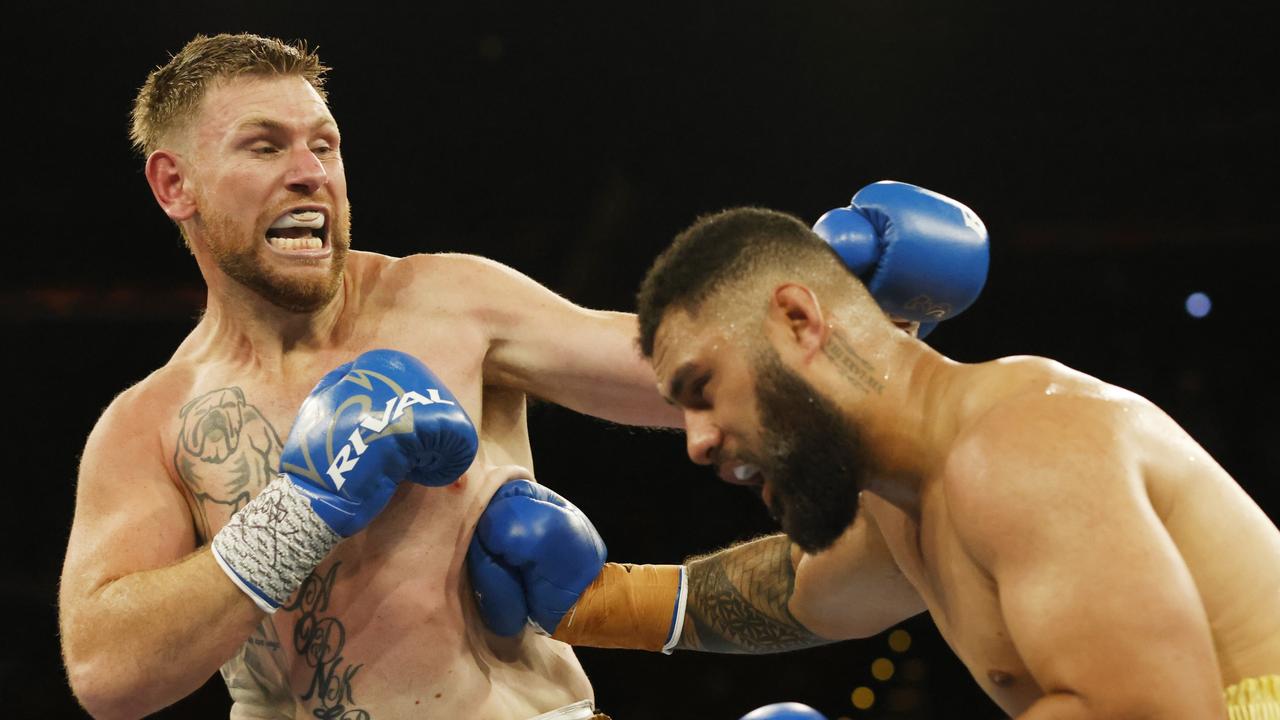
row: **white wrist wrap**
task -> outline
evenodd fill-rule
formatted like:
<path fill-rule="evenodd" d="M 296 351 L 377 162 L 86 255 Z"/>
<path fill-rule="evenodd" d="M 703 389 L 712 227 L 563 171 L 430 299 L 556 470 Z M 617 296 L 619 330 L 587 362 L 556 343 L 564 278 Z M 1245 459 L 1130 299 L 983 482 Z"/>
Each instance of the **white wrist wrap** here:
<path fill-rule="evenodd" d="M 214 557 L 227 575 L 266 612 L 272 613 L 294 593 L 306 577 L 341 539 L 312 509 L 308 501 L 282 473 L 234 516 L 215 536 L 212 543 Z"/>
<path fill-rule="evenodd" d="M 687 566 L 681 565 L 679 571 L 679 580 L 680 586 L 676 605 L 674 609 L 672 626 L 666 642 L 661 649 L 662 654 L 670 655 L 681 639 L 687 606 L 688 588 Z"/>

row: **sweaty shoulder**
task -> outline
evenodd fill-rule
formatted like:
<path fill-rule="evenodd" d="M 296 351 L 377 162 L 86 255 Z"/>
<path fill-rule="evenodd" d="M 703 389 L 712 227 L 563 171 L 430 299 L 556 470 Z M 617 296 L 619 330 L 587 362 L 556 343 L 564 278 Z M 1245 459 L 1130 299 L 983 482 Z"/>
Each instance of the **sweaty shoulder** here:
<path fill-rule="evenodd" d="M 956 445 L 1026 435 L 1018 428 L 1029 425 L 1054 424 L 1060 432 L 1077 431 L 1116 420 L 1135 410 L 1156 410 L 1152 404 L 1137 394 L 1109 384 L 1050 359 L 1030 356 L 1015 356 L 968 367 L 957 388 L 960 392 Z M 1065 421 L 1071 421 L 1066 427 L 1060 425 Z"/>
<path fill-rule="evenodd" d="M 1076 495 L 1140 492 L 1138 436 L 1133 430 L 1139 419 L 1164 415 L 1146 399 L 1048 359 L 1017 356 L 967 368 L 959 421 L 944 462 L 943 485 L 954 522 L 961 531 L 965 525 L 978 526 L 1007 510 L 1026 515 L 1071 503 Z"/>

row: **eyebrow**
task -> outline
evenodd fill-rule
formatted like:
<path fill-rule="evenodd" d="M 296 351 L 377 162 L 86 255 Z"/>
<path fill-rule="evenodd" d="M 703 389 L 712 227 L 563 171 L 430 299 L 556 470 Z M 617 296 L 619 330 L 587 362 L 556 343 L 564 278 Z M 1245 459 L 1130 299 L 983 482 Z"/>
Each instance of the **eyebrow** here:
<path fill-rule="evenodd" d="M 254 118 L 246 120 L 236 126 L 235 132 L 240 133 L 250 129 L 266 130 L 276 132 L 287 132 L 290 128 L 284 124 L 278 121 L 263 117 L 265 118 Z M 336 131 L 337 127 L 336 122 L 328 118 L 320 118 L 307 129 L 314 131 L 326 126 L 332 126 Z"/>

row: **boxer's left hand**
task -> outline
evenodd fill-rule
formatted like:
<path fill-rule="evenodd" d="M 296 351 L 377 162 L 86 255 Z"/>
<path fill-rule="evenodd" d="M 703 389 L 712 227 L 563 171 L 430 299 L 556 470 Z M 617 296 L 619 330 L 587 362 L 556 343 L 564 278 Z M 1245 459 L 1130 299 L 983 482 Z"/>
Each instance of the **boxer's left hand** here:
<path fill-rule="evenodd" d="M 989 238 L 984 224 L 972 210 L 951 198 L 903 182 L 881 181 L 859 190 L 848 207 L 834 209 L 823 215 L 812 230 L 829 243 L 850 271 L 861 279 L 884 311 L 893 318 L 920 323 L 919 337 L 924 337 L 939 322 L 961 313 L 976 300 L 986 281 L 989 259 Z"/>
<path fill-rule="evenodd" d="M 468 549 L 467 563 L 482 618 L 491 631 L 502 636 L 516 635 L 530 620 L 543 632 L 549 634 L 555 631 L 561 620 L 600 572 L 606 558 L 605 544 L 588 518 L 570 502 L 549 489 L 526 479 L 516 479 L 499 488 L 482 514 Z"/>

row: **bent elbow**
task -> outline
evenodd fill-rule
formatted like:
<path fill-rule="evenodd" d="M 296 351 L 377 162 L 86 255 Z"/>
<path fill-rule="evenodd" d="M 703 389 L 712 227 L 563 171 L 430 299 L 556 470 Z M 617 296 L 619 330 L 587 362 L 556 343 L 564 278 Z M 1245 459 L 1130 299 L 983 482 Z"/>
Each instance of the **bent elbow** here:
<path fill-rule="evenodd" d="M 65 660 L 68 680 L 73 694 L 85 711 L 91 716 L 100 720 L 112 720 L 116 718 L 133 718 L 140 717 L 157 708 L 140 707 L 141 688 L 132 687 L 123 679 L 120 666 L 109 661 L 75 658 L 68 656 Z"/>
<path fill-rule="evenodd" d="M 910 616 L 900 612 L 891 613 L 877 612 L 865 608 L 858 612 L 849 612 L 847 608 L 825 608 L 826 611 L 816 611 L 810 608 L 798 607 L 793 603 L 791 610 L 793 616 L 808 630 L 818 636 L 834 642 L 839 641 L 867 639 L 880 634 L 894 627 Z"/>

